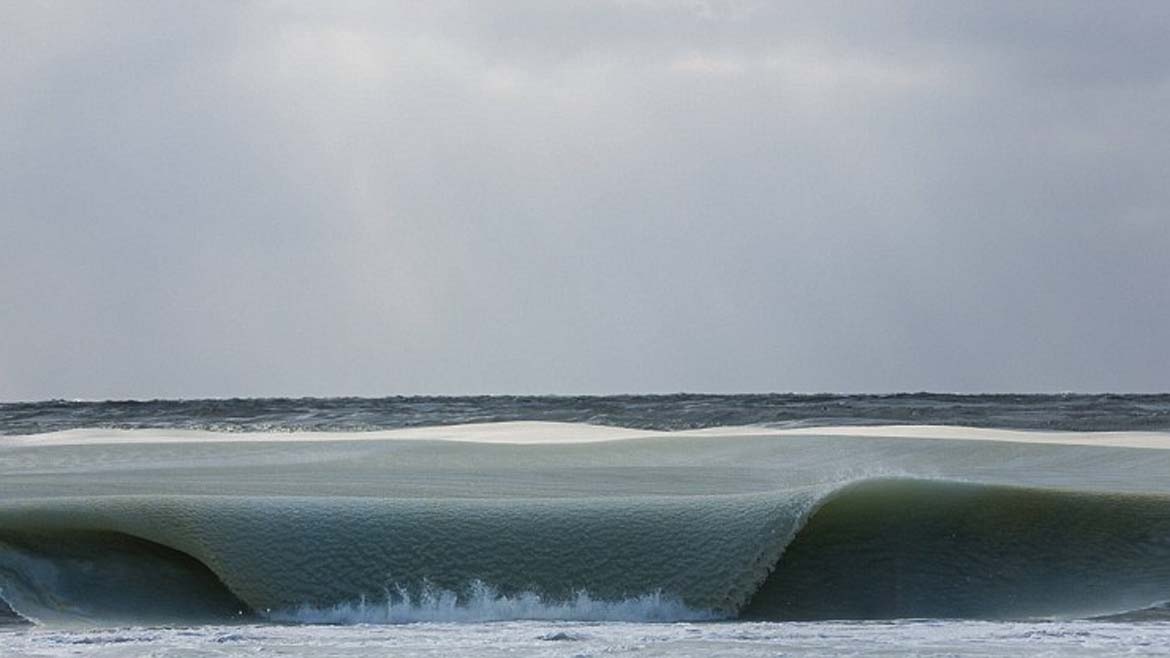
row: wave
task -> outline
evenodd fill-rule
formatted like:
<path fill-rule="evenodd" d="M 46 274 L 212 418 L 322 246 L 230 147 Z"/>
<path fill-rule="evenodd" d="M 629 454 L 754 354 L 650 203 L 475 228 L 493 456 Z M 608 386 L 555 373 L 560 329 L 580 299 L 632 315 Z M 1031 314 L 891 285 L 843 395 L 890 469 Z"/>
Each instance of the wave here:
<path fill-rule="evenodd" d="M 521 601 L 531 592 L 553 606 L 580 599 L 582 590 L 594 602 L 619 602 L 664 592 L 692 609 L 732 615 L 765 577 L 799 519 L 799 497 L 742 496 L 651 497 L 638 499 L 494 500 L 396 500 L 351 498 L 113 497 L 94 500 L 42 500 L 14 502 L 0 508 L 0 573 L 5 576 L 4 598 L 22 615 L 39 621 L 72 617 L 90 620 L 134 606 L 132 601 L 104 602 L 95 592 L 116 591 L 130 598 L 136 583 L 144 583 L 143 599 L 149 600 L 155 572 L 165 565 L 174 576 L 168 589 L 202 600 L 213 575 L 225 591 L 254 611 L 336 607 L 386 590 L 404 591 L 420 602 L 427 587 L 455 592 L 461 603 L 474 597 L 474 582 L 489 583 L 499 595 Z M 237 612 L 231 598 L 219 597 L 218 615 Z M 204 570 L 178 567 L 179 556 Z M 151 608 L 161 615 L 167 610 L 152 600 Z"/>
<path fill-rule="evenodd" d="M 1160 449 L 1167 436 L 989 434 L 985 431 L 903 427 L 894 435 L 867 430 L 774 432 L 753 427 L 587 443 L 613 434 L 585 426 L 505 425 L 459 427 L 412 437 L 357 435 L 254 436 L 216 441 L 144 430 L 105 437 L 47 435 L 0 442 L 0 595 L 16 613 L 40 623 L 220 623 L 235 619 L 333 623 L 509 619 L 804 619 L 1097 617 L 1147 609 L 1170 597 L 1170 450 Z"/>
<path fill-rule="evenodd" d="M 1170 500 L 1166 496 L 1105 494 L 977 484 L 966 482 L 892 479 L 855 482 L 828 495 L 784 552 L 776 568 L 742 611 L 744 617 L 764 619 L 804 619 L 963 618 L 994 619 L 1091 617 L 1152 608 L 1167 599 L 1170 588 Z"/>
<path fill-rule="evenodd" d="M 748 495 L 659 496 L 546 500 L 417 499 L 208 496 L 114 496 L 96 499 L 32 499 L 0 503 L 0 595 L 19 615 L 39 623 L 198 623 L 260 618 L 299 623 L 382 623 L 534 619 L 662 621 L 731 618 L 774 620 L 809 619 L 1097 617 L 1153 608 L 1170 598 L 1170 498 L 1161 495 L 1111 494 L 982 484 L 952 480 L 885 477 Z"/>
<path fill-rule="evenodd" d="M 18 618 L 40 624 L 98 623 L 222 623 L 253 616 L 248 605 L 236 598 L 209 569 L 190 556 L 165 546 L 120 533 L 87 530 L 69 531 L 57 529 L 48 532 L 0 533 L 0 597 Z"/>

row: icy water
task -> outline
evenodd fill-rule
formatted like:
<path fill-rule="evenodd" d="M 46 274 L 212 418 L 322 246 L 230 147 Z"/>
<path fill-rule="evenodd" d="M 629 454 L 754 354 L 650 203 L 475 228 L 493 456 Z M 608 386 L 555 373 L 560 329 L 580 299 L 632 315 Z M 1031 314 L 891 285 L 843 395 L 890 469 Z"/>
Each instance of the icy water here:
<path fill-rule="evenodd" d="M 5 656 L 208 656 L 421 656 L 438 658 L 452 656 L 506 657 L 547 656 L 570 658 L 589 656 L 685 657 L 736 656 L 747 658 L 786 656 L 1040 656 L 1163 655 L 1170 644 L 1170 624 L 1063 622 L 1025 623 L 915 620 L 891 622 L 723 623 L 666 623 L 654 624 L 514 621 L 485 624 L 448 624 L 422 623 L 393 626 L 209 626 L 178 628 L 123 628 L 79 631 L 46 629 L 0 632 Z"/>
<path fill-rule="evenodd" d="M 452 398 L 24 403 L 0 405 L 0 655 L 887 655 L 1154 654 L 1170 649 L 1170 461 L 1167 396 L 916 396 L 647 396 L 604 398 Z"/>

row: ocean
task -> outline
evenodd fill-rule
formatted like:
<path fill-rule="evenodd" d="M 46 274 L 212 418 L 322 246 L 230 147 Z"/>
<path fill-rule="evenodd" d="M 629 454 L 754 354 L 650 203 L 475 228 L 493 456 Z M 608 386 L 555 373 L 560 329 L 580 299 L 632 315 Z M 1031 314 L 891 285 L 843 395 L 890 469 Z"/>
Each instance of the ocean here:
<path fill-rule="evenodd" d="M 0 404 L 0 656 L 460 655 L 501 656 L 1051 655 L 1160 654 L 1170 648 L 1170 395 L 753 395 L 61 401 Z"/>

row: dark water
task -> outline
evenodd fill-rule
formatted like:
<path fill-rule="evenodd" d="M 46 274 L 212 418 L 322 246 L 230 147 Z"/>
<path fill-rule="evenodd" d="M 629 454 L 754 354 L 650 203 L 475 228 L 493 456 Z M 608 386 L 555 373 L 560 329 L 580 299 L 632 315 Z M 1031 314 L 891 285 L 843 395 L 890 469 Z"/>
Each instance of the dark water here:
<path fill-rule="evenodd" d="M 356 431 L 464 423 L 530 420 L 573 422 L 664 430 L 757 424 L 781 426 L 892 424 L 931 424 L 997 428 L 1090 431 L 1170 431 L 1170 394 L 955 395 L 951 394 L 907 393 L 886 395 L 792 394 L 724 395 L 518 396 L 167 400 L 82 402 L 57 400 L 40 402 L 0 403 L 0 434 L 27 434 L 79 428 L 172 428 L 228 431 Z"/>
<path fill-rule="evenodd" d="M 944 647 L 950 620 L 1112 619 L 1135 624 L 1164 623 L 1170 594 L 1170 450 L 1093 442 L 957 441 L 912 438 L 713 432 L 586 444 L 553 441 L 539 446 L 458 441 L 158 441 L 154 428 L 344 432 L 471 422 L 539 420 L 669 429 L 746 425 L 930 424 L 1056 430 L 1170 431 L 1170 395 L 901 395 L 813 395 L 279 399 L 12 403 L 0 405 L 0 431 L 9 435 L 101 426 L 139 430 L 120 441 L 0 440 L 0 600 L 0 625 L 11 630 L 21 617 L 47 625 L 97 622 L 130 626 L 250 624 L 392 624 L 417 621 L 470 623 L 522 619 L 645 622 L 931 619 L 938 622 Z"/>

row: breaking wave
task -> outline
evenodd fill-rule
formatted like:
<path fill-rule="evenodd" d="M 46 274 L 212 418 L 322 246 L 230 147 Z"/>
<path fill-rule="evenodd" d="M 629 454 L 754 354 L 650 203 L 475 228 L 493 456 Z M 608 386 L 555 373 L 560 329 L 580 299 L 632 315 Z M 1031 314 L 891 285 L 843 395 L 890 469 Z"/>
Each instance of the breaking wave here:
<path fill-rule="evenodd" d="M 1170 598 L 1170 497 L 1150 495 L 1122 495 L 906 478 L 880 478 L 762 494 L 539 500 L 390 500 L 386 499 L 195 496 L 20 500 L 0 504 L 0 597 L 21 616 L 39 623 L 194 623 L 261 618 L 284 622 L 349 624 L 530 619 L 662 621 L 740 618 L 775 620 L 802 619 L 1098 617 L 1154 608 Z"/>
<path fill-rule="evenodd" d="M 720 618 L 712 612 L 690 609 L 678 599 L 658 592 L 615 601 L 595 600 L 584 589 L 565 600 L 547 600 L 535 592 L 522 592 L 512 596 L 502 594 L 492 586 L 477 580 L 471 582 L 465 594 L 436 588 L 425 582 L 417 596 L 404 588 L 384 592 L 381 598 L 370 600 L 362 596 L 356 602 L 342 603 L 325 608 L 304 604 L 293 609 L 265 612 L 263 616 L 273 621 L 326 624 L 392 624 L 422 622 L 480 622 L 518 620 L 667 622 L 672 621 L 706 621 Z"/>

